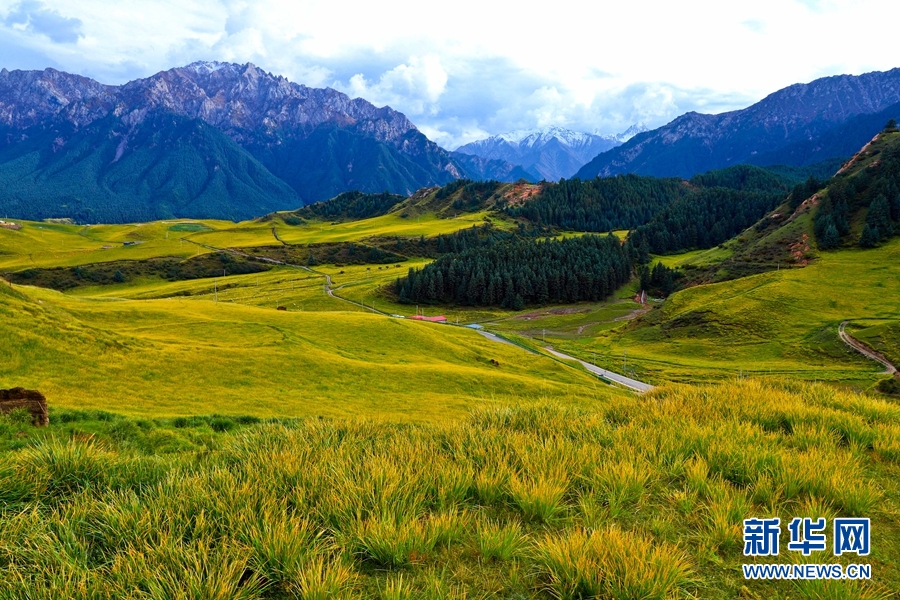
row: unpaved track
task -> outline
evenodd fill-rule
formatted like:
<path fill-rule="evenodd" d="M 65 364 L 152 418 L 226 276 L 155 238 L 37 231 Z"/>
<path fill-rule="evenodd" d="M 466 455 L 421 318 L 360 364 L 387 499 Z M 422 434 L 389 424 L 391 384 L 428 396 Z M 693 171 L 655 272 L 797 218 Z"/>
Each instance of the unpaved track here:
<path fill-rule="evenodd" d="M 840 324 L 838 332 L 841 340 L 850 347 L 868 358 L 877 362 L 885 366 L 885 370 L 882 374 L 890 375 L 894 375 L 898 373 L 898 369 L 884 356 L 846 333 L 845 328 L 847 321 L 845 321 Z"/>

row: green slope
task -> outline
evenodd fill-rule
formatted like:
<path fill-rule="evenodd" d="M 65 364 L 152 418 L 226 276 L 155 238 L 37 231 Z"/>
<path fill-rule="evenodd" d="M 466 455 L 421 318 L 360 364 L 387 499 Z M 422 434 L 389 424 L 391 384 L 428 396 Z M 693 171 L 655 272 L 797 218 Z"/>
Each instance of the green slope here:
<path fill-rule="evenodd" d="M 472 330 L 346 311 L 336 300 L 327 312 L 285 312 L 233 303 L 186 299 L 130 300 L 76 297 L 38 288 L 10 287 L 0 284 L 0 389 L 18 386 L 41 390 L 55 407 L 100 409 L 149 416 L 223 413 L 265 416 L 369 416 L 382 419 L 423 421 L 443 417 L 458 417 L 477 404 L 511 404 L 540 397 L 578 404 L 590 404 L 618 393 L 588 375 L 514 347 L 488 341 Z M 320 281 L 309 291 L 326 300 Z"/>
<path fill-rule="evenodd" d="M 302 201 L 296 193 L 226 135 L 201 121 L 168 114 L 154 114 L 132 128 L 112 116 L 75 131 L 69 124 L 31 128 L 14 142 L 0 146 L 0 213 L 13 218 L 41 219 L 68 216 L 81 222 L 130 222 L 179 217 L 194 218 L 248 219 L 271 211 L 296 207 Z"/>

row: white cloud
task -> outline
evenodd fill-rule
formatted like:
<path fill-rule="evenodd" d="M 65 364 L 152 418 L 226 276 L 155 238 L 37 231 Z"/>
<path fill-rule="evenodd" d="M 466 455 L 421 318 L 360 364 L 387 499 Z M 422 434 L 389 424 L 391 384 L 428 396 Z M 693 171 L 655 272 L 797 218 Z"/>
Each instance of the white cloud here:
<path fill-rule="evenodd" d="M 334 86 L 355 97 L 362 97 L 378 105 L 405 106 L 409 116 L 426 115 L 436 115 L 439 111 L 438 101 L 446 89 L 448 76 L 437 56 L 417 57 L 413 56 L 403 63 L 383 73 L 377 82 L 369 82 L 362 73 L 353 74 L 346 86 L 337 81 Z"/>
<path fill-rule="evenodd" d="M 900 17 L 900 4 L 893 0 L 685 0 L 678 3 L 660 0 L 637 3 L 558 0 L 538 13 L 493 0 L 458 0 L 452 6 L 409 0 L 387 2 L 311 0 L 277 2 L 270 0 L 79 0 L 0 0 L 0 43 L 6 68 L 35 68 L 46 64 L 116 83 L 202 58 L 255 63 L 267 70 L 311 86 L 329 86 L 405 112 L 428 136 L 451 147 L 471 140 L 471 136 L 556 123 L 585 130 L 620 131 L 639 119 L 656 126 L 690 109 L 711 112 L 743 107 L 786 85 L 838 73 L 859 73 L 898 67 L 893 38 L 885 29 L 879 36 L 878 23 L 896 23 Z M 45 19 L 22 18 L 26 12 Z"/>

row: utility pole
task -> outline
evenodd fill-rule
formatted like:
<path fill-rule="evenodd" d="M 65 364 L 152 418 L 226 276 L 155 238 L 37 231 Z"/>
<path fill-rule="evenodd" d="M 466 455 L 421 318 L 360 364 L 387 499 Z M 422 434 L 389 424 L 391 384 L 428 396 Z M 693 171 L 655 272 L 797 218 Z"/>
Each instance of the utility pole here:
<path fill-rule="evenodd" d="M 627 376 L 627 349 L 623 351 L 623 370 Z"/>
<path fill-rule="evenodd" d="M 217 289 L 217 280 L 214 279 L 214 286 L 215 302 L 218 302 Z"/>
<path fill-rule="evenodd" d="M 542 342 L 545 343 L 546 341 L 546 330 L 544 327 L 542 330 Z"/>

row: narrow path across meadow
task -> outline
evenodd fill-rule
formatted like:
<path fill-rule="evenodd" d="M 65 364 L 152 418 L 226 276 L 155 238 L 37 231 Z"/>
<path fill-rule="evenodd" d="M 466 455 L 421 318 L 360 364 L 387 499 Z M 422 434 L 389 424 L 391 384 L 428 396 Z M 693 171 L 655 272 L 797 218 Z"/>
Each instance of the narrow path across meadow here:
<path fill-rule="evenodd" d="M 890 375 L 895 375 L 898 371 L 897 367 L 890 362 L 886 357 L 872 349 L 858 340 L 846 333 L 845 328 L 847 321 L 845 321 L 840 324 L 838 332 L 841 340 L 850 347 L 868 358 L 877 362 L 885 366 L 885 371 L 881 374 Z"/>

